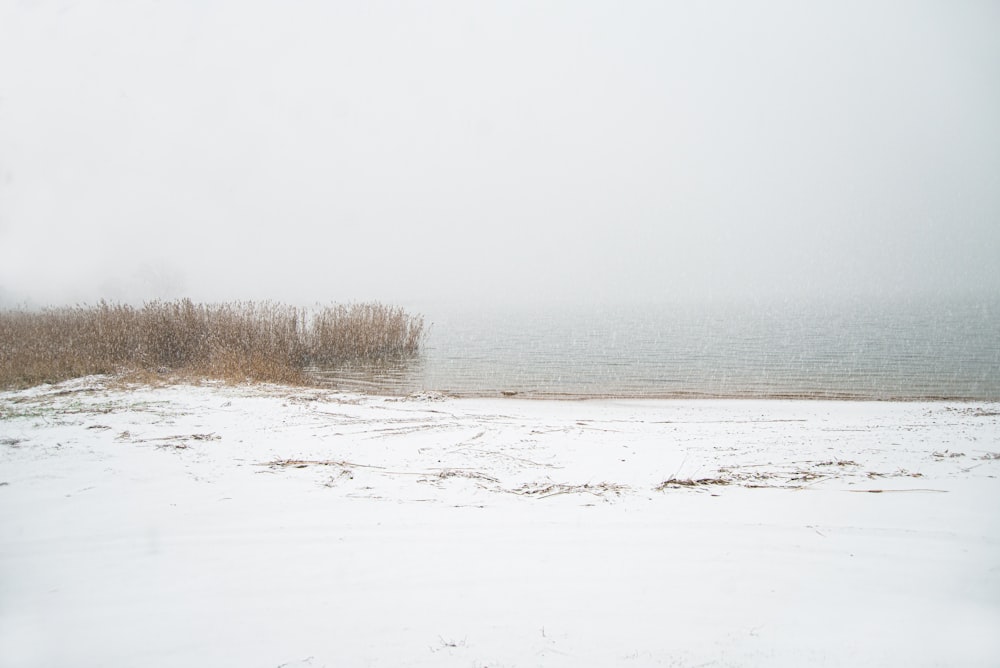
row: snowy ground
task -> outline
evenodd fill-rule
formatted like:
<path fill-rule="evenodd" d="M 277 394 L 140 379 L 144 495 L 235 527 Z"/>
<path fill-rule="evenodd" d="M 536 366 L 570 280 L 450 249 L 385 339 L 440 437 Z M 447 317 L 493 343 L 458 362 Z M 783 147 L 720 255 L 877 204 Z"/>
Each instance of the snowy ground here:
<path fill-rule="evenodd" d="M 0 666 L 677 666 L 998 666 L 1000 658 L 1000 405 L 988 404 L 749 401 L 528 401 L 415 397 L 404 400 L 275 387 L 177 386 L 135 389 L 86 378 L 52 387 L 0 394 Z"/>

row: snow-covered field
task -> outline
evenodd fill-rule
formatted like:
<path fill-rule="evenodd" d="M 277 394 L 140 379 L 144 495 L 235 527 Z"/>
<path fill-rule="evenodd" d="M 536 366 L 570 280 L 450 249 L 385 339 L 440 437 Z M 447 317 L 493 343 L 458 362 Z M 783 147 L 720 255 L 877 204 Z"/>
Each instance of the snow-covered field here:
<path fill-rule="evenodd" d="M 418 397 L 399 399 L 270 386 L 195 386 L 130 387 L 94 378 L 0 395 L 0 666 L 464 666 L 998 666 L 1000 653 L 1000 405 L 989 404 L 750 401 L 536 401 Z"/>

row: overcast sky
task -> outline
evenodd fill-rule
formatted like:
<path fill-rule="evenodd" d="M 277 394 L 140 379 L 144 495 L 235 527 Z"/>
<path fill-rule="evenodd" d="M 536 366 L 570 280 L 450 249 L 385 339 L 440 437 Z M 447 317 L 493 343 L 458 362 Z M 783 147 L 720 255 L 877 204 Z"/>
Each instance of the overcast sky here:
<path fill-rule="evenodd" d="M 1000 293 L 1000 3 L 994 1 L 678 2 L 545 1 L 439 2 L 196 0 L 98 2 L 0 0 L 0 300 L 42 303 L 187 295 L 203 300 L 273 298 L 297 302 L 376 299 L 405 303 L 437 300 L 683 301 L 721 297 Z"/>

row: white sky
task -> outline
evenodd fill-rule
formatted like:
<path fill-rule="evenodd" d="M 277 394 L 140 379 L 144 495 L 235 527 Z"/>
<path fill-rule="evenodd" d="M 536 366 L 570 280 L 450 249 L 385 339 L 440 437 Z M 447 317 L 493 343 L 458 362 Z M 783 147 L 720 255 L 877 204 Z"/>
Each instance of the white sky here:
<path fill-rule="evenodd" d="M 680 301 L 722 297 L 1000 293 L 1000 3 L 991 1 L 671 2 L 566 1 L 438 2 L 203 0 L 90 2 L 0 0 L 0 300 L 38 302 L 190 295 L 197 299 L 276 298 L 294 302 L 374 299 L 403 302 L 438 300 Z"/>

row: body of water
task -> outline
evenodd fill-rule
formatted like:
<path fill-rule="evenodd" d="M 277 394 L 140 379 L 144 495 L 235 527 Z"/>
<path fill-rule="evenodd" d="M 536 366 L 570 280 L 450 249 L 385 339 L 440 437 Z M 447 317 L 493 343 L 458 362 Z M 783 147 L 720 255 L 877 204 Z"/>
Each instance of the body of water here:
<path fill-rule="evenodd" d="M 390 393 L 437 391 L 463 396 L 596 397 L 788 397 L 902 400 L 930 398 L 1000 400 L 1000 301 L 986 300 L 824 304 L 804 303 L 713 305 L 496 308 L 488 309 L 439 307 L 423 310 L 430 329 L 420 358 L 399 364 L 349 367 L 322 372 L 325 380 L 338 387 Z"/>

